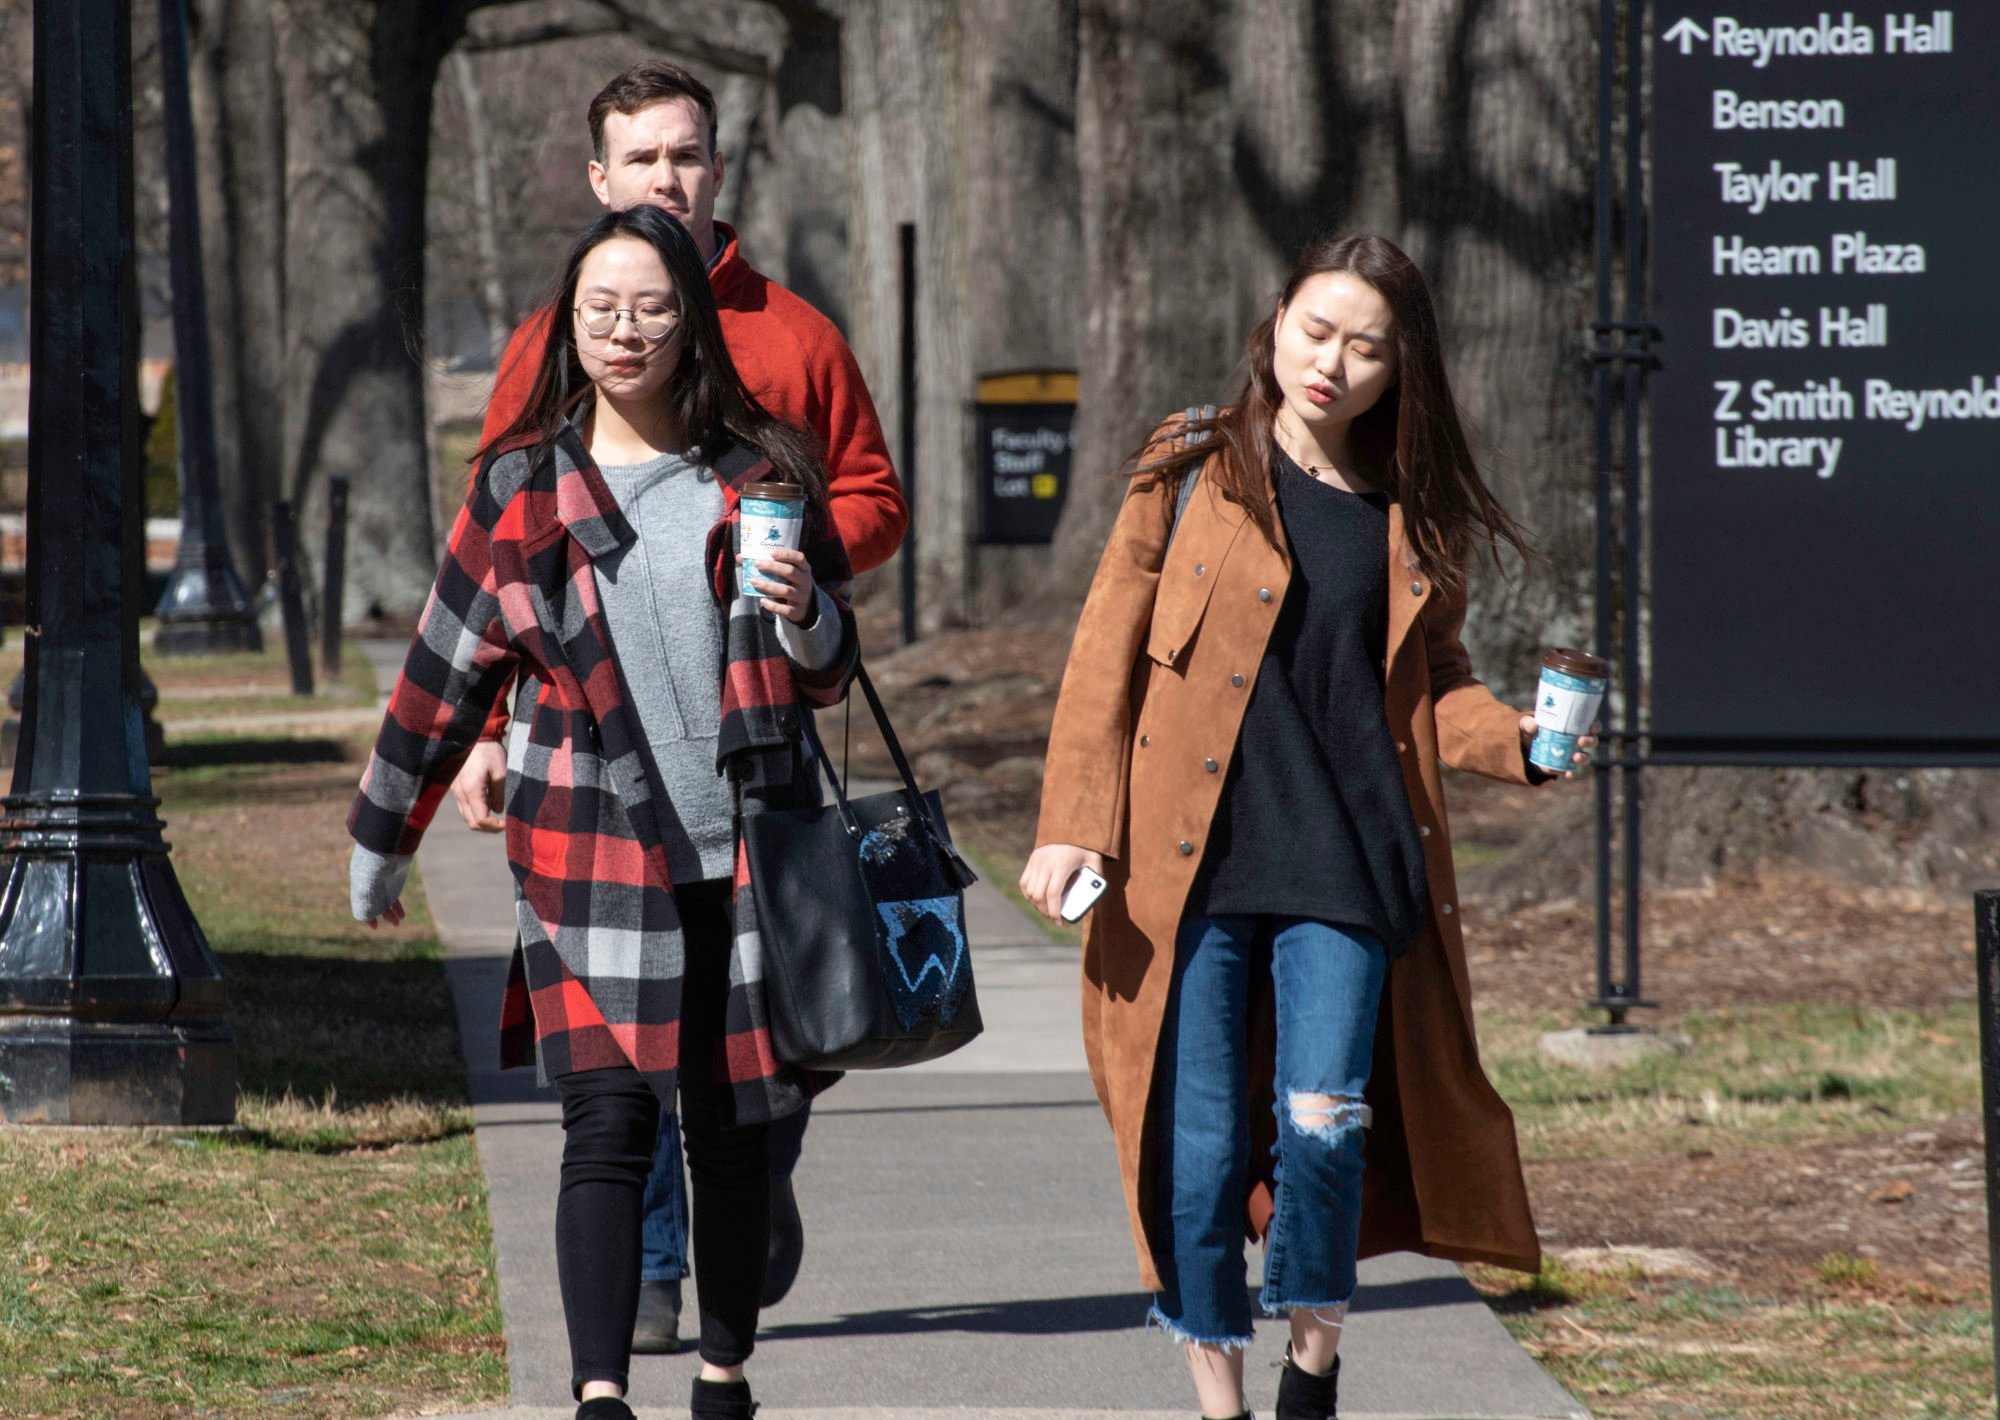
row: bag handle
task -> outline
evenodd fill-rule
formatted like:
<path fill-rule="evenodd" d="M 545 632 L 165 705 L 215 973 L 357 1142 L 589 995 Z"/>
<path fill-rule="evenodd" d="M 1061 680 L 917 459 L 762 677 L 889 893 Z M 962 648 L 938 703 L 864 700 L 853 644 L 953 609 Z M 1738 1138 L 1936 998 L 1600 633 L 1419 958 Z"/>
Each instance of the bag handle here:
<path fill-rule="evenodd" d="M 963 888 L 971 886 L 979 878 L 961 856 L 949 836 L 932 815 L 887 713 L 861 661 L 857 658 L 853 678 L 859 682 L 904 787 L 911 813 L 923 826 Z M 833 789 L 841 818 L 851 837 L 857 840 L 863 835 L 848 798 L 847 787 L 835 771 L 809 714 L 800 715 L 802 738 Z"/>

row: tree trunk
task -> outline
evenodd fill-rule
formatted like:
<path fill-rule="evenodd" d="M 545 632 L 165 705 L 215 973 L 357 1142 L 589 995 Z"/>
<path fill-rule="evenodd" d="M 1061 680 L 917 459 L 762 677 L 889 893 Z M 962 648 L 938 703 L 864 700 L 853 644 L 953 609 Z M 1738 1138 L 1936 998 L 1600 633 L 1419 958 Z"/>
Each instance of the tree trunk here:
<path fill-rule="evenodd" d="M 1593 8 L 1573 1 L 1556 7 L 1515 0 L 1342 0 L 1315 6 L 1256 0 L 1225 5 L 1107 0 L 1083 8 L 1078 108 L 1085 251 L 1084 407 L 1079 417 L 1078 483 L 1058 534 L 1051 600 L 1080 600 L 1123 487 L 1103 478 L 1159 418 L 1185 405 L 1223 400 L 1246 333 L 1267 312 L 1298 249 L 1325 230 L 1378 231 L 1404 247 L 1432 279 L 1460 404 L 1485 436 L 1484 463 L 1497 490 L 1551 558 L 1530 582 L 1477 578 L 1467 639 L 1487 675 L 1503 688 L 1526 689 L 1539 645 L 1575 638 L 1590 622 L 1588 379 Z"/>
<path fill-rule="evenodd" d="M 921 0 L 856 0 L 844 9 L 842 57 L 848 81 L 852 338 L 896 457 L 900 460 L 900 223 L 916 222 L 918 366 L 915 467 L 898 469 L 914 487 L 919 629 L 924 634 L 967 624 L 969 610 L 965 547 L 966 312 L 959 303 L 958 204 L 954 195 L 960 59 L 960 18 L 952 11 Z"/>
<path fill-rule="evenodd" d="M 433 87 L 441 57 L 452 41 L 428 7 L 377 0 L 286 0 L 279 49 L 290 102 L 285 190 L 290 221 L 286 255 L 286 486 L 299 511 L 303 551 L 314 566 L 325 528 L 327 476 L 344 473 L 351 482 L 345 605 L 324 610 L 346 623 L 373 614 L 413 619 L 425 603 L 435 568 L 422 340 L 425 189 Z"/>
<path fill-rule="evenodd" d="M 505 294 L 499 246 L 502 219 L 495 194 L 492 170 L 492 142 L 481 89 L 470 59 L 463 52 L 452 54 L 449 64 L 462 104 L 469 164 L 478 271 L 475 287 L 494 359 L 498 360 L 511 333 L 511 305 Z"/>
<path fill-rule="evenodd" d="M 1082 267 L 1081 383 L 1072 483 L 1054 542 L 1043 604 L 1052 612 L 1081 602 L 1125 487 L 1114 470 L 1160 418 L 1189 404 L 1215 400 L 1261 307 L 1243 292 L 1273 265 L 1263 242 L 1251 239 L 1235 184 L 1235 106 L 1224 56 L 1228 7 L 1205 0 L 1091 0 L 1079 9 L 1076 147 L 1081 199 Z"/>
<path fill-rule="evenodd" d="M 772 41 L 777 51 L 769 80 L 737 75 L 723 76 L 718 92 L 724 154 L 729 161 L 724 196 L 750 262 L 814 306 L 845 330 L 849 322 L 847 131 L 841 19 L 828 10 L 799 5 L 793 22 L 780 25 Z"/>
<path fill-rule="evenodd" d="M 275 34 L 269 6 L 242 0 L 191 0 L 191 91 L 196 133 L 201 231 L 210 336 L 218 482 L 232 562 L 252 592 L 265 581 L 270 564 L 267 507 L 282 485 L 285 246 L 284 105 L 280 101 Z"/>
<path fill-rule="evenodd" d="M 1586 3 L 1547 4 L 1542 0 L 1404 0 L 1398 11 L 1393 72 L 1429 76 L 1430 83 L 1403 86 L 1397 143 L 1403 239 L 1438 293 L 1456 395 L 1478 433 L 1482 466 L 1497 496 L 1523 521 L 1547 562 L 1524 577 L 1476 576 L 1466 638 L 1476 664 L 1497 690 L 1528 698 L 1542 647 L 1587 642 L 1594 612 L 1590 322 L 1592 306 L 1595 9 Z"/>
<path fill-rule="evenodd" d="M 959 308 L 966 317 L 967 383 L 960 393 L 959 478 L 966 504 L 960 539 L 970 542 L 978 523 L 979 460 L 967 405 L 979 377 L 1018 370 L 1077 371 L 1083 259 L 1076 142 L 1077 6 L 1073 0 L 1027 6 L 974 6 L 966 13 L 960 126 L 963 139 L 957 227 L 964 250 Z M 975 622 L 987 622 L 1032 599 L 1048 576 L 1049 548 L 972 545 L 969 549 L 972 612 Z M 1071 484 L 1087 471 L 1072 461 Z"/>

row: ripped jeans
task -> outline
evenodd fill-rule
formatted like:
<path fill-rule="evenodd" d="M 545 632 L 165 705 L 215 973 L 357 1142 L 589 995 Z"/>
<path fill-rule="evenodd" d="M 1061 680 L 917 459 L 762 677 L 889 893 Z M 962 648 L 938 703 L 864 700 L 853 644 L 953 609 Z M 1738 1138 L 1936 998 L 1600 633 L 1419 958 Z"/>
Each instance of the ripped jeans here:
<path fill-rule="evenodd" d="M 1387 967 L 1385 946 L 1367 932 L 1309 919 L 1259 916 L 1189 917 L 1178 930 L 1174 973 L 1159 1048 L 1154 1104 L 1158 1134 L 1155 1234 L 1164 1290 L 1156 1295 L 1150 1321 L 1177 1338 L 1234 1347 L 1249 1344 L 1252 1323 L 1244 1282 L 1244 1208 L 1250 1168 L 1248 1010 L 1250 972 L 1269 955 L 1276 1009 L 1277 1192 L 1266 1248 L 1261 1306 L 1272 1316 L 1306 1307 L 1330 1322 L 1341 1318 L 1355 1286 L 1367 1106 L 1362 1100 L 1371 1070 L 1376 1017 Z"/>

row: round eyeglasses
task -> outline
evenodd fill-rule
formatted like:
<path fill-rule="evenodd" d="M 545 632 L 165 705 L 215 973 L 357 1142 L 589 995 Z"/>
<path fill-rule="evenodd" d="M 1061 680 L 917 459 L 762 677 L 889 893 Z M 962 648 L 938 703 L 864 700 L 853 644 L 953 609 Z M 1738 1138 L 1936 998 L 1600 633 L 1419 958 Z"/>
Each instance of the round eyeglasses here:
<path fill-rule="evenodd" d="M 576 317 L 585 333 L 594 338 L 606 338 L 615 333 L 620 317 L 629 317 L 636 333 L 649 342 L 660 342 L 672 333 L 679 321 L 679 312 L 668 306 L 655 302 L 643 303 L 635 309 L 618 308 L 604 301 L 587 301 L 574 308 Z"/>

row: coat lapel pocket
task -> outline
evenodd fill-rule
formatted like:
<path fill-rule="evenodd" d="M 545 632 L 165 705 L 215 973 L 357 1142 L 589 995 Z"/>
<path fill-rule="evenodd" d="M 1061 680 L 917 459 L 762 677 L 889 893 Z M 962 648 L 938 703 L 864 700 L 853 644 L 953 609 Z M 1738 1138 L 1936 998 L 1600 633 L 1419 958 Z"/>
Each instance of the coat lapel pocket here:
<path fill-rule="evenodd" d="M 1166 666 L 1179 667 L 1198 629 L 1224 563 L 1248 519 L 1241 507 L 1215 495 L 1211 481 L 1205 478 L 1189 500 L 1161 569 L 1147 646 L 1149 657 Z"/>

